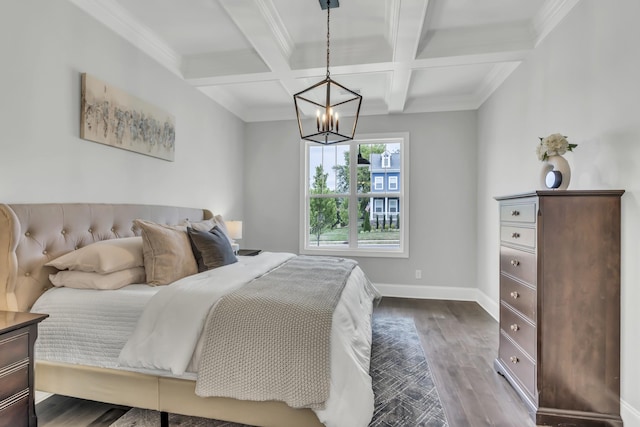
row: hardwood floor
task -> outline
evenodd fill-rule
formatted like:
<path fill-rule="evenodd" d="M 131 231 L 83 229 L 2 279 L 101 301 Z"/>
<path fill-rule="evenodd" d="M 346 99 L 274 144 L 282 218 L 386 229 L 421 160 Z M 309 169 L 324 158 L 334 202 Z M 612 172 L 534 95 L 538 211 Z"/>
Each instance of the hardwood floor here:
<path fill-rule="evenodd" d="M 524 405 L 506 381 L 493 370 L 493 361 L 497 355 L 498 343 L 498 323 L 474 302 L 384 298 L 374 311 L 374 316 L 393 316 L 413 318 L 417 329 L 451 427 L 534 427 Z M 129 408 L 54 395 L 36 406 L 40 427 L 106 427 L 126 412 Z"/>
<path fill-rule="evenodd" d="M 384 298 L 374 312 L 376 316 L 389 315 L 413 318 L 435 380 L 438 391 L 451 427 L 483 427 L 487 426 L 506 427 L 535 427 L 534 423 L 529 416 L 523 403 L 506 380 L 494 371 L 493 362 L 497 355 L 499 336 L 498 323 L 475 302 Z"/>

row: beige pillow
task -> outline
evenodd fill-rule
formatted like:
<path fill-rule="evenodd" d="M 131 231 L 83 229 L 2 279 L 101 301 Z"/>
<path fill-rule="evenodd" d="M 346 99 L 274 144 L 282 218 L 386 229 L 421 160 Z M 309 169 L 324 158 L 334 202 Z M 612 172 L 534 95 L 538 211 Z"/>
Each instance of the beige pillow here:
<path fill-rule="evenodd" d="M 142 230 L 144 265 L 147 279 L 147 283 L 154 285 L 165 285 L 198 272 L 197 266 L 186 231 L 181 227 L 174 227 L 137 219 L 133 223 Z"/>
<path fill-rule="evenodd" d="M 145 269 L 142 267 L 135 267 L 117 271 L 112 273 L 102 274 L 94 272 L 74 271 L 61 271 L 55 274 L 51 274 L 49 277 L 54 286 L 59 287 L 67 287 L 79 289 L 90 289 L 111 290 L 118 289 L 124 286 L 136 283 L 145 283 Z"/>
<path fill-rule="evenodd" d="M 213 219 L 209 219 L 197 222 L 186 221 L 186 226 L 198 231 L 209 231 L 214 228 L 213 227 L 217 225 L 217 222 Z"/>
<path fill-rule="evenodd" d="M 61 256 L 45 264 L 45 265 L 55 267 L 60 270 L 71 270 L 88 272 L 109 273 L 130 268 L 143 266 L 143 246 L 142 237 L 133 237 L 113 239 L 96 242 Z"/>

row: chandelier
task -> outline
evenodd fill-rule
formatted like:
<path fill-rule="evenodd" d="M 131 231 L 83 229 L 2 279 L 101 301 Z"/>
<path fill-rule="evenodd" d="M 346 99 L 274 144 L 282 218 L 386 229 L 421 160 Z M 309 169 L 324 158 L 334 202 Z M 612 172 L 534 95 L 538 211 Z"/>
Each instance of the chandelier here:
<path fill-rule="evenodd" d="M 329 66 L 330 62 L 330 8 L 339 6 L 338 0 L 319 0 L 322 8 L 327 10 L 327 43 L 326 58 L 327 66 L 325 79 L 294 95 L 294 101 L 300 134 L 302 139 L 326 145 L 354 139 L 362 98 L 360 94 L 343 86 L 330 78 Z"/>

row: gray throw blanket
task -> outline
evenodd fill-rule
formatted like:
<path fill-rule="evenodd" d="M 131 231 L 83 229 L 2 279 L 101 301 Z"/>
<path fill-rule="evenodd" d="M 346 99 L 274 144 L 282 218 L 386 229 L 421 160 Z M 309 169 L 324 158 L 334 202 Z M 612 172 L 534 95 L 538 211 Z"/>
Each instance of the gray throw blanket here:
<path fill-rule="evenodd" d="M 210 312 L 206 323 L 195 394 L 202 396 L 221 396 L 253 401 L 282 401 L 295 408 L 322 409 L 329 395 L 330 381 L 330 340 L 333 314 L 345 285 L 356 263 L 352 260 L 327 257 L 299 256 L 291 259 L 279 267 L 222 298 Z"/>

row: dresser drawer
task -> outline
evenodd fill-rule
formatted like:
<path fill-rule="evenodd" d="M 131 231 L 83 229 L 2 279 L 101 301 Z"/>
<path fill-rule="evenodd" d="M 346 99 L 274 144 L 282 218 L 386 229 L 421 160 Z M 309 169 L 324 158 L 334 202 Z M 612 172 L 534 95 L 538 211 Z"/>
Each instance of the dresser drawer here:
<path fill-rule="evenodd" d="M 513 339 L 521 348 L 525 350 L 530 357 L 535 360 L 536 358 L 536 327 L 527 319 L 520 315 L 504 304 L 501 304 L 500 309 L 500 326 L 504 333 Z"/>
<path fill-rule="evenodd" d="M 0 337 L 0 371 L 7 366 L 24 359 L 28 358 L 29 338 L 27 333 L 21 333 L 6 337 Z"/>
<path fill-rule="evenodd" d="M 535 396 L 535 365 L 521 350 L 517 348 L 505 334 L 501 330 L 499 353 L 499 357 L 503 362 L 504 365 L 509 369 L 519 382 L 528 392 L 532 397 Z"/>
<path fill-rule="evenodd" d="M 510 222 L 534 223 L 536 219 L 536 203 L 534 202 L 524 204 L 505 204 L 500 206 L 500 220 Z"/>
<path fill-rule="evenodd" d="M 536 285 L 537 266 L 535 254 L 503 246 L 500 247 L 500 266 L 501 272 L 508 274 L 534 286 Z"/>
<path fill-rule="evenodd" d="M 534 323 L 536 323 L 536 290 L 522 284 L 502 274 L 500 276 L 500 299 L 522 313 L 523 315 L 527 317 Z"/>
<path fill-rule="evenodd" d="M 29 385 L 28 368 L 28 362 L 25 360 L 24 362 L 15 364 L 4 371 L 0 370 L 0 402 L 15 394 L 28 389 Z"/>
<path fill-rule="evenodd" d="M 518 245 L 530 248 L 535 248 L 535 242 L 536 232 L 535 228 L 517 227 L 513 226 L 509 226 L 501 225 L 500 236 L 502 242 L 505 243 Z"/>
<path fill-rule="evenodd" d="M 29 398 L 28 391 L 12 398 L 0 401 L 0 427 L 27 427 L 29 424 Z"/>
<path fill-rule="evenodd" d="M 29 390 L 23 392 L 6 400 L 0 401 L 0 427 L 25 427 L 29 425 Z"/>

